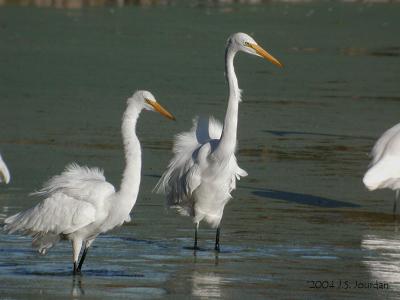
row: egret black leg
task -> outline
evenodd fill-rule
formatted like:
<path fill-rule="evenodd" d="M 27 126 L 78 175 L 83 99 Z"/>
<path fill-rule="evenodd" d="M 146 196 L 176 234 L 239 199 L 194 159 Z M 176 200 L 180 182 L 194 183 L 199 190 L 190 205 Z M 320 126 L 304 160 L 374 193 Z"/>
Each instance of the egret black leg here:
<path fill-rule="evenodd" d="M 197 243 L 198 237 L 198 228 L 199 224 L 197 222 L 195 225 L 195 229 L 194 244 L 194 250 L 198 250 L 198 241 Z"/>
<path fill-rule="evenodd" d="M 89 248 L 90 247 L 85 247 L 84 251 L 83 252 L 80 260 L 79 263 L 77 270 L 80 274 L 82 266 L 84 261 Z"/>
<path fill-rule="evenodd" d="M 220 236 L 220 227 L 218 227 L 216 231 L 215 247 L 215 251 L 218 251 L 219 253 L 220 249 L 220 242 L 219 244 Z"/>
<path fill-rule="evenodd" d="M 73 274 L 76 275 L 80 273 L 80 270 L 78 270 L 77 263 L 78 262 L 74 262 L 73 265 Z"/>

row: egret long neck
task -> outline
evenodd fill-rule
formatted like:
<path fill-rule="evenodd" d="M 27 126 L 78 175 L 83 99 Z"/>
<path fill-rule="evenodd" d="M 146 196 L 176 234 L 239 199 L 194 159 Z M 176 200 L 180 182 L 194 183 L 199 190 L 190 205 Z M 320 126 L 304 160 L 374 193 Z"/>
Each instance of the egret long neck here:
<path fill-rule="evenodd" d="M 239 104 L 240 100 L 240 90 L 238 85 L 238 81 L 235 73 L 234 66 L 234 58 L 237 52 L 233 50 L 228 46 L 226 50 L 225 57 L 225 72 L 229 90 L 228 105 L 224 121 L 223 129 L 220 141 L 218 147 L 215 152 L 217 156 L 223 157 L 227 157 L 229 154 L 233 154 L 235 150 L 237 137 L 238 113 Z"/>
<path fill-rule="evenodd" d="M 122 135 L 125 154 L 126 164 L 121 183 L 118 200 L 128 214 L 136 202 L 136 201 L 139 190 L 141 175 L 141 148 L 140 143 L 136 134 L 136 124 L 140 113 L 140 109 L 134 106 L 132 107 L 128 107 L 124 114 L 122 125 Z"/>

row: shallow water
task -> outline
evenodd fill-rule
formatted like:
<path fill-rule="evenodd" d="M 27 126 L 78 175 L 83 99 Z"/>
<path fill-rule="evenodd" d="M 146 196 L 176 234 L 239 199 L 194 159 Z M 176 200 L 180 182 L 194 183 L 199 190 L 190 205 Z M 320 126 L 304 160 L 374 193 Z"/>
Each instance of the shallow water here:
<path fill-rule="evenodd" d="M 82 276 L 71 276 L 71 251 L 69 243 L 61 243 L 43 258 L 31 250 L 29 238 L 0 234 L 0 299 L 64 298 L 115 299 L 123 298 L 144 299 L 164 298 L 285 299 L 301 298 L 314 299 L 396 299 L 400 296 L 398 223 L 391 214 L 394 194 L 389 191 L 367 192 L 360 181 L 369 161 L 368 153 L 377 137 L 385 130 L 399 121 L 400 43 L 398 37 L 400 4 L 325 3 L 248 5 L 195 5 L 179 2 L 166 6 L 87 7 L 75 10 L 8 5 L 0 7 L 0 89 L 1 151 L 11 170 L 12 182 L 7 186 L 0 186 L 0 220 L 35 204 L 39 199 L 27 196 L 52 175 L 59 173 L 71 161 L 103 168 L 109 181 L 117 186 L 123 166 L 123 156 L 119 129 L 126 98 L 138 88 L 149 89 L 177 118 L 178 122 L 169 122 L 155 114 L 143 113 L 140 120 L 139 133 L 143 148 L 143 176 L 140 195 L 132 214 L 132 222 L 97 239 L 86 260 Z M 193 231 L 191 221 L 164 211 L 163 198 L 150 192 L 170 158 L 171 137 L 178 132 L 190 128 L 192 117 L 211 113 L 222 120 L 226 106 L 226 89 L 223 73 L 223 55 L 226 37 L 235 30 L 250 33 L 286 66 L 282 70 L 262 60 L 242 54 L 236 60 L 237 71 L 244 98 L 240 108 L 238 157 L 240 166 L 249 172 L 249 176 L 242 179 L 224 214 L 221 242 L 222 251 L 217 256 L 213 250 L 214 231 L 202 225 L 200 229 L 200 252 L 191 250 Z M 375 282 L 388 284 L 389 289 L 376 289 L 367 285 Z"/>

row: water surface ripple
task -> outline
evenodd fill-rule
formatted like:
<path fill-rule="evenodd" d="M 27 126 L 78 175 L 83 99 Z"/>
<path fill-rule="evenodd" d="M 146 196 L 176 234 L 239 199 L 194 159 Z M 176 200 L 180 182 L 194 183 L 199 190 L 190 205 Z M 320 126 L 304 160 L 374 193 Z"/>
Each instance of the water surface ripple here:
<path fill-rule="evenodd" d="M 103 168 L 108 181 L 118 187 L 124 163 L 120 133 L 120 122 L 126 98 L 139 88 L 149 89 L 178 119 L 170 124 L 155 114 L 142 112 L 138 130 L 143 149 L 143 173 L 140 193 L 131 222 L 98 238 L 89 252 L 82 276 L 72 276 L 70 243 L 62 242 L 45 257 L 31 250 L 29 238 L 0 233 L 0 299 L 254 299 L 398 299 L 400 295 L 399 273 L 400 259 L 398 220 L 391 213 L 394 195 L 389 191 L 367 192 L 360 181 L 369 163 L 368 154 L 377 137 L 400 120 L 399 46 L 396 40 L 400 23 L 398 3 L 331 2 L 287 3 L 251 1 L 257 5 L 212 1 L 158 1 L 168 5 L 148 5 L 155 1 L 118 1 L 119 5 L 109 5 L 108 0 L 92 6 L 81 1 L 24 1 L 27 6 L 19 6 L 16 1 L 0 1 L 0 45 L 0 121 L 0 149 L 12 172 L 12 184 L 0 186 L 0 224 L 8 216 L 34 205 L 40 198 L 27 196 L 52 175 L 59 173 L 71 161 Z M 226 106 L 226 90 L 223 65 L 224 47 L 227 36 L 236 31 L 248 32 L 286 66 L 281 70 L 261 59 L 240 54 L 235 62 L 243 97 L 239 111 L 238 164 L 250 174 L 240 181 L 222 221 L 221 254 L 213 251 L 215 232 L 202 224 L 199 233 L 199 251 L 193 252 L 193 226 L 190 221 L 165 210 L 162 197 L 151 192 L 171 156 L 172 136 L 191 127 L 193 116 L 211 114 L 222 120 Z M 376 282 L 389 284 L 388 290 L 368 286 Z"/>

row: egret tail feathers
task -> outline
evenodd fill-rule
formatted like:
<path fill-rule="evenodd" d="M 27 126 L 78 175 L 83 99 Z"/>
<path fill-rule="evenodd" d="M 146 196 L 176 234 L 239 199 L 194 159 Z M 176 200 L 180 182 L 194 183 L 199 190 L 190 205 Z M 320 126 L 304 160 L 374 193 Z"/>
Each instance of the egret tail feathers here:
<path fill-rule="evenodd" d="M 24 235 L 31 236 L 33 240 L 32 241 L 32 247 L 37 250 L 40 254 L 45 255 L 51 247 L 52 248 L 61 239 L 59 234 L 55 234 L 53 233 L 40 231 L 38 232 L 33 230 L 26 225 L 30 222 L 29 221 L 25 213 L 21 212 L 14 215 L 10 217 L 5 220 L 5 224 L 3 228 L 7 233 L 11 234 L 18 231 Z"/>
<path fill-rule="evenodd" d="M 172 190 L 179 191 L 183 191 L 179 179 L 186 176 L 187 172 L 191 169 L 194 164 L 193 157 L 193 153 L 200 147 L 211 140 L 218 139 L 221 137 L 223 125 L 219 121 L 212 117 L 202 118 L 196 117 L 193 121 L 193 125 L 190 131 L 180 133 L 175 136 L 174 145 L 172 151 L 174 155 L 169 164 L 166 170 L 154 188 L 153 192 L 164 194 L 168 194 Z"/>
<path fill-rule="evenodd" d="M 61 239 L 60 235 L 40 232 L 33 235 L 32 246 L 35 249 L 42 255 L 46 255 L 49 250 L 50 249 L 56 245 L 60 240 Z"/>

